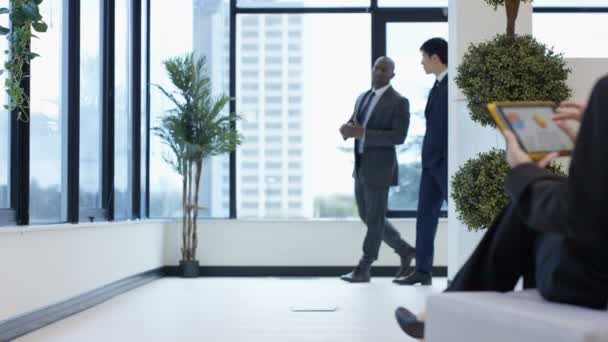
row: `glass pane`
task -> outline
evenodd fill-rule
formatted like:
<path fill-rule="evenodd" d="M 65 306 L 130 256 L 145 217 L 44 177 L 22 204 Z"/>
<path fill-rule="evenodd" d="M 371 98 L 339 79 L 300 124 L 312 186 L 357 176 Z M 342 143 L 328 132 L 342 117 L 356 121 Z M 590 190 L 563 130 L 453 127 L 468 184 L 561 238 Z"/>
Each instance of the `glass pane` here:
<path fill-rule="evenodd" d="M 314 7 L 370 7 L 370 0 L 237 0 L 237 7 L 258 8 L 291 8 Z"/>
<path fill-rule="evenodd" d="M 229 1 L 225 0 L 214 5 L 210 3 L 195 6 L 194 18 L 194 51 L 199 55 L 205 55 L 207 59 L 207 71 L 216 96 L 222 94 L 229 95 L 229 66 L 229 16 L 230 12 Z M 230 182 L 229 154 L 206 159 L 203 163 L 203 169 L 199 194 L 199 215 L 203 217 L 229 217 Z M 224 115 L 229 115 L 229 105 L 224 108 Z"/>
<path fill-rule="evenodd" d="M 408 135 L 404 144 L 398 147 L 399 171 L 399 186 L 391 188 L 389 192 L 389 210 L 417 210 L 418 194 L 421 170 L 421 152 L 422 142 L 425 132 L 425 124 L 424 111 L 429 92 L 435 80 L 434 74 L 426 75 L 421 64 L 421 57 L 420 46 L 427 40 L 434 37 L 441 37 L 447 40 L 448 36 L 448 23 L 387 23 L 387 54 L 394 59 L 396 64 L 395 77 L 392 82 L 394 87 L 409 100 L 411 117 Z"/>
<path fill-rule="evenodd" d="M 80 175 L 79 199 L 81 209 L 90 208 L 101 208 L 101 147 L 102 107 L 100 102 L 102 79 L 101 74 L 102 70 L 101 49 L 101 0 L 91 0 L 82 2 L 81 9 L 81 33 L 80 46 L 81 52 L 80 69 Z"/>
<path fill-rule="evenodd" d="M 63 143 L 65 131 L 65 115 L 66 105 L 63 101 L 67 81 L 64 77 L 65 57 L 64 52 L 64 40 L 63 23 L 64 5 L 62 1 L 45 1 L 40 4 L 41 13 L 45 21 L 49 25 L 47 33 L 40 34 L 41 39 L 32 39 L 32 50 L 42 56 L 33 60 L 31 64 L 31 106 L 30 129 L 30 219 L 31 223 L 42 222 L 53 222 L 64 221 L 66 216 L 65 191 L 65 178 L 62 172 L 66 170 L 63 163 L 65 147 Z"/>
<path fill-rule="evenodd" d="M 354 198 L 352 173 L 354 161 L 352 141 L 344 141 L 338 132 L 339 126 L 350 118 L 356 97 L 370 87 L 370 16 L 366 14 L 332 14 L 274 15 L 243 15 L 238 17 L 237 52 L 237 108 L 244 121 L 238 126 L 246 141 L 237 153 L 237 196 L 238 216 L 244 218 L 311 218 L 356 217 L 356 206 Z"/>
<path fill-rule="evenodd" d="M 116 31 L 115 40 L 115 149 L 115 170 L 114 191 L 115 205 L 114 218 L 118 220 L 130 218 L 132 211 L 132 194 L 131 178 L 132 170 L 132 142 L 131 125 L 132 121 L 130 92 L 131 86 L 131 49 L 130 6 L 131 1 L 117 1 L 115 11 L 115 27 Z"/>
<path fill-rule="evenodd" d="M 379 0 L 379 6 L 382 7 L 448 7 L 448 0 Z"/>
<path fill-rule="evenodd" d="M 604 44 L 595 44 L 589 42 L 602 42 L 608 34 L 608 25 L 605 24 L 608 20 L 608 13 L 534 13 L 533 18 L 533 33 L 536 39 L 545 44 L 554 48 L 557 52 L 564 53 L 564 56 L 570 58 L 603 58 L 608 57 L 608 45 Z M 585 40 L 580 38 L 585 36 Z"/>
<path fill-rule="evenodd" d="M 10 121 L 10 115 L 9 111 L 0 106 L 0 208 L 10 208 Z M 9 48 L 7 40 L 3 36 L 0 40 L 0 52 L 4 52 Z M 8 103 L 8 97 L 3 87 L 0 91 L 0 103 L 4 104 Z M 0 15 L 0 25 L 4 27 L 8 27 L 8 15 Z M 0 0 L 0 7 L 8 7 L 10 1 L 6 0 Z M 0 75 L 0 84 L 4 84 L 6 72 Z M 2 65 L 4 65 L 4 61 L 7 56 L 3 53 Z"/>
<path fill-rule="evenodd" d="M 180 0 L 180 5 L 162 0 L 154 0 L 151 5 L 151 25 L 150 72 L 151 84 L 158 84 L 168 89 L 174 90 L 162 62 L 167 59 L 195 51 L 207 57 L 207 69 L 216 95 L 221 92 L 229 94 L 229 1 L 197 2 L 194 6 L 191 1 Z M 155 136 L 151 135 L 150 147 L 150 215 L 154 217 L 176 217 L 181 215 L 182 177 L 165 162 L 163 156 L 171 156 L 170 150 Z M 229 155 L 223 155 L 203 161 L 203 173 L 201 177 L 199 200 L 199 217 L 226 217 L 229 213 Z M 155 86 L 151 90 L 150 108 L 152 128 L 157 126 L 166 111 L 175 107 Z M 184 17 L 183 13 L 193 13 L 192 17 L 188 16 Z M 167 21 L 173 24 L 167 26 Z"/>
<path fill-rule="evenodd" d="M 534 7 L 608 7 L 608 0 L 533 0 Z"/>
<path fill-rule="evenodd" d="M 192 50 L 193 34 L 193 25 L 192 16 L 185 16 L 184 13 L 192 13 L 192 1 L 181 0 L 179 6 L 164 0 L 151 0 L 150 9 L 151 13 L 150 72 L 150 84 L 170 87 L 171 83 L 166 74 L 165 68 L 162 63 L 168 58 L 188 53 Z M 181 215 L 182 193 L 182 177 L 176 172 L 164 161 L 163 156 L 171 154 L 170 149 L 165 146 L 157 136 L 151 134 L 150 149 L 150 216 L 155 217 L 177 217 Z M 164 112 L 172 108 L 172 103 L 154 87 L 152 87 L 150 100 L 151 126 L 155 127 L 159 124 Z M 168 21 L 172 25 L 165 25 Z"/>

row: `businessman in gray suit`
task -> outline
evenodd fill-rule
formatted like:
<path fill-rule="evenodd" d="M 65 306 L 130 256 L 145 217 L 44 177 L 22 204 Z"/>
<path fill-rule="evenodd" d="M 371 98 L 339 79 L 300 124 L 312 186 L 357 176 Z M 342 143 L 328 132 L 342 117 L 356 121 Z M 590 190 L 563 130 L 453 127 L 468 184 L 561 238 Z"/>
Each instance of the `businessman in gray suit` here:
<path fill-rule="evenodd" d="M 341 276 L 342 280 L 355 283 L 369 282 L 371 265 L 377 258 L 382 240 L 388 244 L 400 256 L 401 266 L 396 277 L 402 277 L 408 272 L 415 250 L 401 238 L 400 234 L 386 218 L 388 194 L 389 187 L 398 184 L 398 164 L 395 146 L 403 143 L 406 137 L 409 124 L 409 101 L 392 88 L 390 81 L 394 76 L 395 63 L 388 57 L 380 57 L 374 63 L 372 77 L 373 88 L 360 95 L 356 102 L 354 112 L 348 122 L 341 126 L 340 133 L 344 139 L 354 138 L 355 148 L 355 166 L 353 174 L 355 181 L 355 195 L 359 215 L 368 228 L 363 244 L 363 255 L 358 265 L 351 273 Z"/>

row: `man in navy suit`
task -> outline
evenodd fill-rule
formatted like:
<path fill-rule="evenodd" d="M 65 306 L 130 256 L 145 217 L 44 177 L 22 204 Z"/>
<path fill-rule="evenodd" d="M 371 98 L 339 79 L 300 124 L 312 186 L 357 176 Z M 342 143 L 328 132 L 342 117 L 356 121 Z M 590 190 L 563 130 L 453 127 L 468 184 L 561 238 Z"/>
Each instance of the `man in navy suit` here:
<path fill-rule="evenodd" d="M 408 275 L 394 279 L 395 284 L 412 285 L 416 284 L 431 285 L 432 281 L 432 270 L 434 251 L 434 241 L 442 205 L 447 199 L 447 126 L 448 104 L 448 44 L 443 38 L 432 38 L 424 43 L 421 47 L 422 57 L 422 64 L 426 73 L 436 75 L 436 81 L 430 92 L 425 110 L 426 130 L 422 148 L 422 172 L 419 193 L 416 227 L 416 269 Z"/>

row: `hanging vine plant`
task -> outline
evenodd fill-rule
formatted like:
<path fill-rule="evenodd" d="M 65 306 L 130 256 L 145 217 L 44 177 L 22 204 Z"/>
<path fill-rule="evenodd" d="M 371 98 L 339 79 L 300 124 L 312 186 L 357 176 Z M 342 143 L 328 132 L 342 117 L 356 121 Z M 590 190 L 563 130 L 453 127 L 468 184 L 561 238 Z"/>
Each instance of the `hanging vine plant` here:
<path fill-rule="evenodd" d="M 4 64 L 4 70 L 0 70 L 1 75 L 6 69 L 7 75 L 5 82 L 5 88 L 10 100 L 9 104 L 4 104 L 4 108 L 10 110 L 17 110 L 19 120 L 27 121 L 26 109 L 29 105 L 29 99 L 21 86 L 22 79 L 30 76 L 23 72 L 24 65 L 29 64 L 31 60 L 40 56 L 30 50 L 30 44 L 31 38 L 38 38 L 32 33 L 32 29 L 37 32 L 46 32 L 48 27 L 43 20 L 39 7 L 43 0 L 10 0 L 10 4 L 9 8 L 0 8 L 0 14 L 9 14 L 10 28 L 0 26 L 0 35 L 5 35 L 9 43 L 9 49 L 4 51 L 8 56 L 7 60 Z"/>

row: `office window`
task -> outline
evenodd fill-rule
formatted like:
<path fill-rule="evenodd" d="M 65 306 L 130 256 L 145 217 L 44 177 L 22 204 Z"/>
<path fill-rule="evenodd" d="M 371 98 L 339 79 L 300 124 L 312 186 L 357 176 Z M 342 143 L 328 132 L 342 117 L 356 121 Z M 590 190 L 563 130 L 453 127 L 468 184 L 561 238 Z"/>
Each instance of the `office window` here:
<path fill-rule="evenodd" d="M 132 64 L 131 59 L 131 27 L 130 20 L 131 14 L 130 1 L 117 1 L 115 9 L 115 28 L 117 33 L 115 37 L 115 87 L 114 91 L 115 97 L 115 146 L 114 150 L 115 166 L 114 193 L 115 205 L 114 216 L 116 220 L 131 218 L 132 214 L 132 138 L 131 85 Z"/>
<path fill-rule="evenodd" d="M 448 7 L 448 0 L 379 0 L 377 4 L 381 7 Z"/>
<path fill-rule="evenodd" d="M 10 130 L 11 124 L 9 111 L 0 106 L 0 208 L 10 208 L 10 147 Z M 3 104 L 8 103 L 8 97 L 4 89 L 0 89 L 0 100 Z M 0 51 L 4 51 L 8 49 L 8 39 L 0 39 Z M 0 18 L 0 24 L 4 27 L 8 27 L 8 16 L 3 14 Z M 4 84 L 6 77 L 6 72 L 0 75 L 0 84 Z M 8 0 L 2 0 L 0 3 L 1 7 L 8 7 Z M 7 55 L 2 54 L 3 57 L 1 61 L 3 65 Z"/>
<path fill-rule="evenodd" d="M 102 167 L 102 140 L 101 136 L 102 128 L 102 106 L 100 101 L 102 89 L 102 69 L 101 0 L 93 0 L 83 2 L 80 9 L 81 13 L 80 58 L 80 138 L 79 153 L 80 157 L 79 178 L 80 183 L 79 190 L 79 209 L 97 209 L 102 208 L 101 191 Z M 86 217 L 81 217 L 81 220 L 86 220 Z"/>
<path fill-rule="evenodd" d="M 67 147 L 63 142 L 66 137 L 66 105 L 64 101 L 67 82 L 67 71 L 64 67 L 67 56 L 63 53 L 65 44 L 64 15 L 63 9 L 67 7 L 67 0 L 61 1 L 45 1 L 40 4 L 41 15 L 49 26 L 47 31 L 44 35 L 44 39 L 31 39 L 32 50 L 44 57 L 34 59 L 31 64 L 30 145 L 30 223 L 45 223 L 65 221 L 67 212 L 66 197 L 65 160 Z"/>
<path fill-rule="evenodd" d="M 533 4 L 535 8 L 536 7 L 608 7 L 608 0 L 534 0 Z"/>
<path fill-rule="evenodd" d="M 608 45 L 602 43 L 608 33 L 608 27 L 606 23 L 608 20 L 608 13 L 533 13 L 533 35 L 540 42 L 554 48 L 556 52 L 563 53 L 566 58 L 604 58 L 608 57 Z M 608 1 L 603 1 L 606 6 L 608 7 Z"/>
<path fill-rule="evenodd" d="M 448 24 L 444 22 L 440 23 L 387 23 L 387 55 L 391 56 L 396 62 L 396 75 L 392 82 L 394 88 L 409 99 L 411 118 L 407 137 L 404 144 L 397 147 L 399 167 L 399 185 L 389 189 L 388 209 L 393 210 L 417 210 L 418 194 L 421 170 L 421 149 L 426 127 L 425 123 L 424 112 L 429 92 L 435 80 L 434 76 L 425 74 L 420 62 L 422 57 L 418 51 L 421 45 L 430 37 L 442 37 L 447 39 L 448 31 Z"/>
<path fill-rule="evenodd" d="M 370 7 L 370 0 L 237 0 L 237 6 L 247 8 L 291 8 L 314 7 Z"/>
<path fill-rule="evenodd" d="M 192 52 L 202 55 L 207 55 L 207 70 L 216 94 L 229 94 L 228 70 L 229 66 L 227 43 L 229 38 L 229 0 L 207 2 L 151 0 L 150 13 L 151 19 L 150 76 L 152 84 L 159 84 L 169 89 L 173 89 L 162 62 L 169 58 Z M 169 151 L 157 137 L 152 135 L 150 145 L 150 214 L 154 217 L 179 217 L 182 213 L 182 177 L 169 166 L 162 158 Z M 228 217 L 228 207 L 222 204 L 228 202 L 228 194 L 221 190 L 227 185 L 224 176 L 230 173 L 227 165 L 228 155 L 223 155 L 204 160 L 199 194 L 200 217 Z M 157 126 L 164 112 L 174 106 L 157 89 L 151 88 L 151 127 Z M 258 63 L 256 58 L 250 61 L 243 60 L 244 63 Z M 253 37 L 257 37 L 257 31 L 248 30 Z"/>

